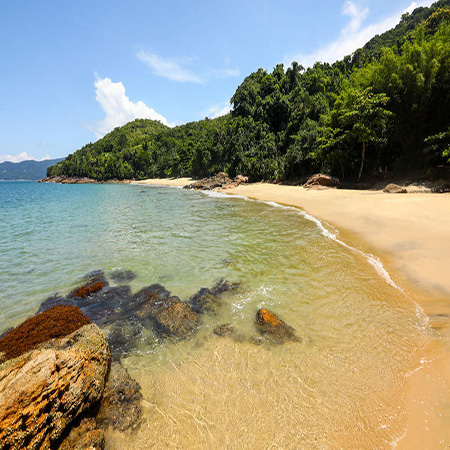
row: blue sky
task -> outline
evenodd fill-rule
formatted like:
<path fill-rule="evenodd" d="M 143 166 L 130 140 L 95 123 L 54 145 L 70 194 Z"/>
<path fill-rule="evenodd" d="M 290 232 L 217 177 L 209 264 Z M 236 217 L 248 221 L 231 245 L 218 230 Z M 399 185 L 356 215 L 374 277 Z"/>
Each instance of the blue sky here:
<path fill-rule="evenodd" d="M 305 1 L 283 0 L 171 1 L 114 1 L 78 0 L 73 2 L 57 0 L 11 1 L 0 0 L 0 162 L 63 157 L 89 142 L 93 142 L 114 128 L 138 117 L 153 118 L 171 126 L 223 114 L 229 110 L 229 99 L 246 76 L 261 67 L 270 71 L 278 63 L 284 63 L 286 68 L 294 59 L 306 67 L 317 60 L 333 62 L 361 46 L 373 36 L 395 26 L 403 12 L 418 6 L 429 6 L 433 1 L 387 0 L 339 0 Z"/>

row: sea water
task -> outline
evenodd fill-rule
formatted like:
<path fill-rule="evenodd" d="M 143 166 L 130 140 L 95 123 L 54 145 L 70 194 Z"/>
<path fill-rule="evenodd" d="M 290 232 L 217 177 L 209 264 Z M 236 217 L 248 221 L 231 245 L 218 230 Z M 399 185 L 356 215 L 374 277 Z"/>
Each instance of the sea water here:
<path fill-rule="evenodd" d="M 88 271 L 103 270 L 107 276 L 117 270 L 131 270 L 138 276 L 130 283 L 133 291 L 157 282 L 185 301 L 203 287 L 211 287 L 220 279 L 240 283 L 240 289 L 228 295 L 219 316 L 204 316 L 199 332 L 190 339 L 177 342 L 166 340 L 154 346 L 145 341 L 121 361 L 142 387 L 144 419 L 139 429 L 131 435 L 108 430 L 107 449 L 162 448 L 388 448 L 405 432 L 405 379 L 417 366 L 416 351 L 431 332 L 425 317 L 414 302 L 398 288 L 377 259 L 345 245 L 328 226 L 298 210 L 244 199 L 171 188 L 115 184 L 81 185 L 38 184 L 33 182 L 0 182 L 0 333 L 35 313 L 43 299 L 58 292 L 64 294 L 74 288 Z M 277 346 L 267 343 L 256 345 L 255 313 L 264 306 L 293 327 L 302 341 Z M 231 323 L 243 338 L 242 342 L 214 335 L 213 328 L 224 323 Z"/>

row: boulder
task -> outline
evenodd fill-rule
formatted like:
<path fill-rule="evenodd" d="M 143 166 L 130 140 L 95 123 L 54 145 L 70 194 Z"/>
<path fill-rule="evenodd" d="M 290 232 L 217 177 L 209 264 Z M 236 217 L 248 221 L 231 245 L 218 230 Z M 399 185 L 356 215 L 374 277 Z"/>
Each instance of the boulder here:
<path fill-rule="evenodd" d="M 256 319 L 256 324 L 258 331 L 272 342 L 277 344 L 281 344 L 287 341 L 301 342 L 301 339 L 295 335 L 295 331 L 292 327 L 288 325 L 274 314 L 265 309 L 261 309 L 257 312 Z"/>
<path fill-rule="evenodd" d="M 141 399 L 142 399 L 141 388 L 138 382 L 131 378 L 127 370 L 119 362 L 112 362 L 111 368 L 102 398 L 99 412 L 97 416 L 97 422 L 105 427 L 110 426 L 117 430 L 122 431 L 134 430 L 139 426 L 142 414 Z"/>
<path fill-rule="evenodd" d="M 339 187 L 339 179 L 323 174 L 315 174 L 309 178 L 303 186 L 303 187 L 308 188 L 310 188 L 314 186 L 335 187 Z"/>
<path fill-rule="evenodd" d="M 176 302 L 176 303 L 165 305 L 156 312 L 154 316 L 154 320 L 156 327 L 156 331 L 161 335 L 173 337 L 180 339 L 186 338 L 194 332 L 198 328 L 199 322 L 198 314 L 192 310 L 190 306 L 186 303 L 181 301 Z"/>
<path fill-rule="evenodd" d="M 0 340 L 0 352 L 4 353 L 6 359 L 15 358 L 26 352 L 51 339 L 65 336 L 73 332 L 83 326 L 90 323 L 89 318 L 84 315 L 77 307 L 66 305 L 59 305 L 30 318 L 14 329 L 5 334 Z"/>
<path fill-rule="evenodd" d="M 105 438 L 104 431 L 98 428 L 95 418 L 91 417 L 87 417 L 82 419 L 79 423 L 72 428 L 68 436 L 63 439 L 62 443 L 58 446 L 58 450 L 103 450 L 105 447 Z"/>
<path fill-rule="evenodd" d="M 233 179 L 229 178 L 223 171 L 217 174 L 208 178 L 205 178 L 189 185 L 183 187 L 186 189 L 205 190 L 210 190 L 218 188 L 226 189 L 236 187 L 243 183 L 249 182 L 247 177 L 240 175 L 237 176 Z"/>
<path fill-rule="evenodd" d="M 383 192 L 388 193 L 397 193 L 395 194 L 402 193 L 407 193 L 407 192 L 406 188 L 404 188 L 396 184 L 390 183 L 392 184 L 388 184 L 383 190 Z"/>
<path fill-rule="evenodd" d="M 99 402 L 103 392 L 111 360 L 108 344 L 103 333 L 95 324 L 86 325 L 65 337 L 43 343 L 38 347 L 0 365 L 0 448 L 46 448 L 55 447 L 63 435 L 68 435 L 72 424 Z"/>

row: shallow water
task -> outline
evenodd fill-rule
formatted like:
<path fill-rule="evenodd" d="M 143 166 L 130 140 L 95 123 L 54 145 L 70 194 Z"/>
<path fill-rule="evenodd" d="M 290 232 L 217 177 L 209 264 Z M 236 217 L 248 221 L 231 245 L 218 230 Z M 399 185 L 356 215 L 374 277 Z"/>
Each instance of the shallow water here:
<path fill-rule="evenodd" d="M 237 198 L 224 198 L 176 189 L 127 185 L 66 185 L 23 183 L 0 183 L 0 312 L 0 332 L 36 312 L 42 300 L 57 291 L 68 292 L 85 273 L 100 268 L 110 275 L 116 268 L 135 271 L 138 277 L 131 282 L 133 291 L 152 283 L 160 283 L 185 301 L 203 286 L 210 287 L 221 278 L 242 283 L 239 292 L 229 295 L 219 316 L 205 316 L 199 333 L 188 341 L 143 342 L 123 363 L 140 383 L 144 397 L 145 422 L 133 436 L 108 431 L 108 448 L 212 448 L 216 447 L 239 448 L 388 448 L 405 430 L 405 379 L 418 365 L 416 352 L 433 334 L 425 317 L 414 302 L 392 284 L 377 261 L 336 241 L 323 227 L 300 212 Z M 303 341 L 279 346 L 255 344 L 254 316 L 260 307 L 268 308 L 294 327 Z M 243 343 L 213 335 L 212 328 L 221 323 L 232 323 L 243 338 Z"/>

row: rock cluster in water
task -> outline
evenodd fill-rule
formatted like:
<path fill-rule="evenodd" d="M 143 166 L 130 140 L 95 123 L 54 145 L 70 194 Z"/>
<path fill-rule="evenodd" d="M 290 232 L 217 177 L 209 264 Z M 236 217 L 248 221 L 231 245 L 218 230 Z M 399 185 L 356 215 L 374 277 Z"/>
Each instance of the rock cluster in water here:
<path fill-rule="evenodd" d="M 203 314 L 218 316 L 224 302 L 224 293 L 237 291 L 240 285 L 222 280 L 211 288 L 202 288 L 185 303 L 158 284 L 152 284 L 133 294 L 128 285 L 110 286 L 103 272 L 97 271 L 88 275 L 83 285 L 73 290 L 66 296 L 57 296 L 46 299 L 41 305 L 37 315 L 0 337 L 0 448 L 18 448 L 103 449 L 105 444 L 104 428 L 110 426 L 119 431 L 135 430 L 140 424 L 142 413 L 140 385 L 121 364 L 121 357 L 136 348 L 145 331 L 151 330 L 157 338 L 186 339 L 194 335 L 199 328 Z M 287 341 L 300 342 L 293 328 L 265 309 L 257 312 L 256 327 L 262 338 L 273 344 L 281 344 Z M 230 337 L 239 343 L 249 339 L 238 333 L 232 323 L 216 326 L 213 333 L 221 337 Z M 131 271 L 115 271 L 113 280 L 128 281 L 135 277 Z"/>
<path fill-rule="evenodd" d="M 212 190 L 217 188 L 226 189 L 230 189 L 239 186 L 240 184 L 244 184 L 248 182 L 248 177 L 241 175 L 236 176 L 234 179 L 229 178 L 224 172 L 221 172 L 209 178 L 205 178 L 189 185 L 185 186 L 184 185 L 184 189 L 207 190 Z"/>

